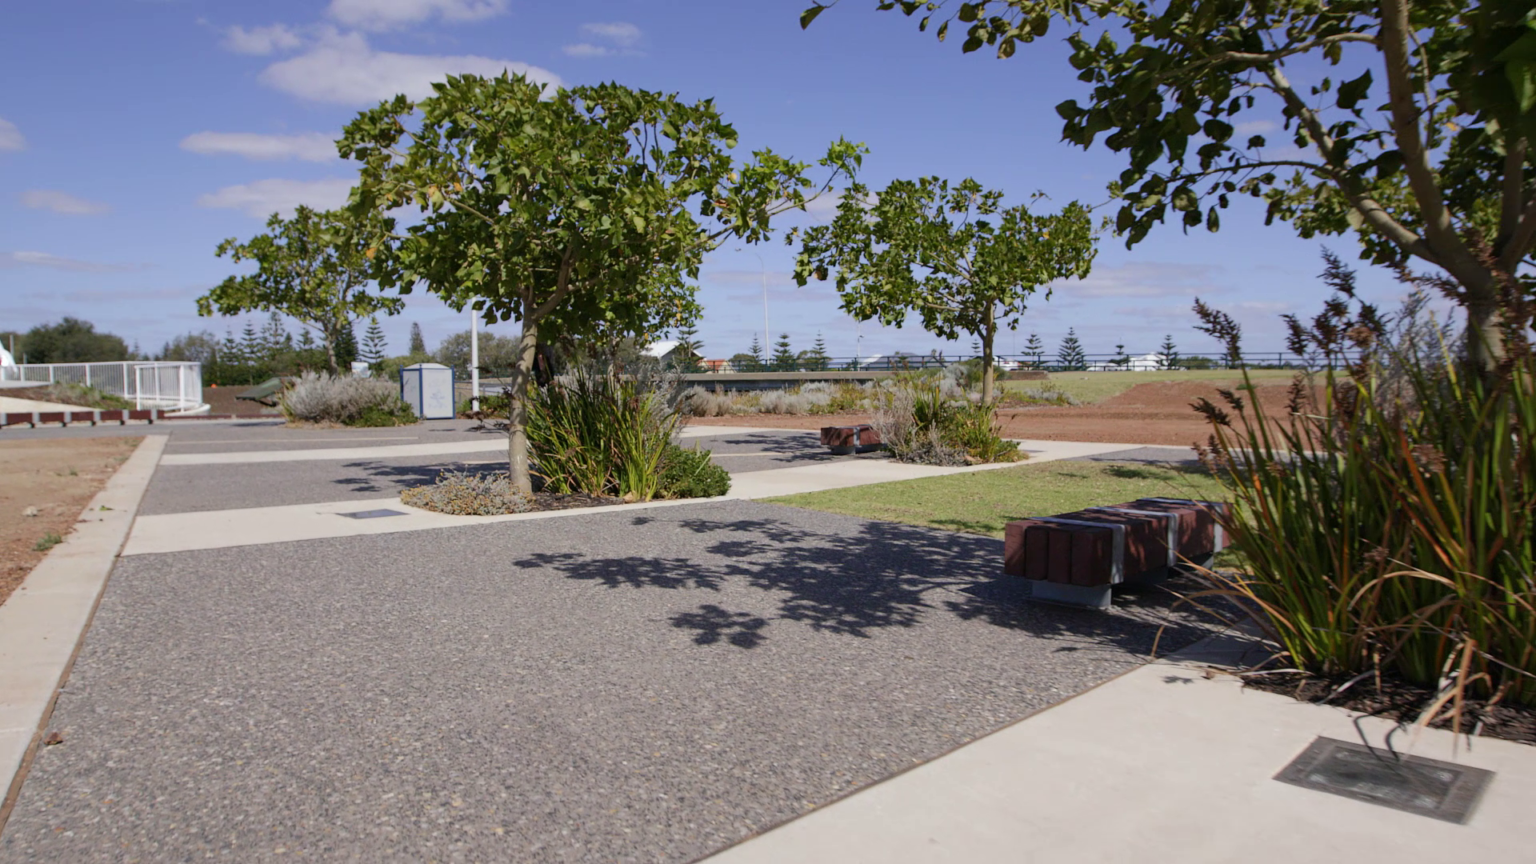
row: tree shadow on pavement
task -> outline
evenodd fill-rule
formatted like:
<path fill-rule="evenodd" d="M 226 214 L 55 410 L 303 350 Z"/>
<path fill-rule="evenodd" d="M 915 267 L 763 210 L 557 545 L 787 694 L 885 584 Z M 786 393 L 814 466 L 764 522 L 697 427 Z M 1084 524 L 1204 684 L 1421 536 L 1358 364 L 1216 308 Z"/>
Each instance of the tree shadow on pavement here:
<path fill-rule="evenodd" d="M 1123 598 L 1109 613 L 1033 603 L 1023 580 L 1001 575 L 1002 542 L 995 539 L 882 522 L 860 522 L 852 533 L 811 531 L 791 523 L 769 518 L 720 520 L 647 515 L 633 517 L 631 524 L 663 526 L 697 535 L 705 541 L 700 553 L 669 558 L 593 557 L 577 554 L 535 555 L 514 563 L 520 568 L 553 570 L 570 579 L 596 581 L 608 587 L 721 590 L 728 584 L 744 584 L 768 594 L 777 610 L 767 618 L 710 604 L 672 619 L 672 626 L 696 631 L 699 645 L 727 641 L 745 648 L 763 643 L 769 621 L 796 621 L 815 630 L 864 639 L 885 628 L 911 628 L 934 616 L 952 616 L 1048 638 L 1103 644 L 1123 651 L 1148 653 L 1156 642 L 1164 649 L 1180 647 L 1209 632 L 1209 624 L 1192 608 L 1175 608 L 1177 595 L 1154 588 Z"/>

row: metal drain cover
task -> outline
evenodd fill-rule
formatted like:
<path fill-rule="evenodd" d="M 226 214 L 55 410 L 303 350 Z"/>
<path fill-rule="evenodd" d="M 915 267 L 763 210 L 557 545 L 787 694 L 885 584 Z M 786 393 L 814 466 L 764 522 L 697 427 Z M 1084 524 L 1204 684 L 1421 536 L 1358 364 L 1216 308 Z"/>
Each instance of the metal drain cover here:
<path fill-rule="evenodd" d="M 1384 749 L 1373 750 L 1357 743 L 1320 737 L 1273 778 L 1282 782 L 1455 823 L 1464 823 L 1469 817 L 1494 773 L 1486 770 L 1415 756 L 1397 756 Z"/>
<path fill-rule="evenodd" d="M 356 519 L 367 519 L 409 515 L 404 512 L 387 509 L 376 509 L 374 510 L 361 511 L 337 514 L 346 517 Z"/>

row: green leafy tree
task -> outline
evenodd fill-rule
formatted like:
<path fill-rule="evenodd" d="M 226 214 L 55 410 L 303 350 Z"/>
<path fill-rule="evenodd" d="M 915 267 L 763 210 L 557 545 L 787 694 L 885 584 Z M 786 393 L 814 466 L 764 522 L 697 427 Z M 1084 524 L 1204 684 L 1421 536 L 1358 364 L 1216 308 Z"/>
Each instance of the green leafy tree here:
<path fill-rule="evenodd" d="M 67 316 L 57 323 L 33 326 L 18 342 L 18 354 L 23 354 L 27 362 L 40 364 L 57 363 L 112 362 L 129 360 L 129 349 L 124 340 L 113 334 L 97 331 L 92 323 L 81 319 Z"/>
<path fill-rule="evenodd" d="M 329 369 L 334 373 L 348 362 L 337 355 L 336 346 L 358 318 L 399 312 L 404 300 L 368 290 L 375 275 L 375 263 L 393 228 L 393 219 L 367 210 L 315 211 L 301 205 L 290 220 L 275 214 L 267 221 L 268 232 L 243 243 L 230 238 L 219 245 L 217 254 L 237 262 L 252 261 L 258 266 L 255 273 L 228 278 L 197 300 L 199 315 L 237 315 L 259 310 L 280 313 L 316 330 L 327 348 Z"/>
<path fill-rule="evenodd" d="M 205 330 L 181 335 L 164 344 L 156 359 L 164 361 L 196 362 L 210 368 L 217 362 L 219 350 L 219 341 L 213 333 Z"/>
<path fill-rule="evenodd" d="M 1073 371 L 1081 370 L 1086 368 L 1086 356 L 1080 341 L 1075 334 L 1075 328 L 1069 328 L 1069 333 L 1063 339 L 1058 349 L 1057 355 L 1058 363 L 1064 370 Z"/>
<path fill-rule="evenodd" d="M 1004 59 L 1057 24 L 1066 25 L 1071 64 L 1092 90 L 1086 105 L 1072 99 L 1057 106 L 1066 140 L 1087 149 L 1096 139 L 1126 156 L 1127 165 L 1109 190 L 1122 201 L 1115 224 L 1131 246 L 1166 219 L 1217 231 L 1220 210 L 1244 194 L 1268 202 L 1267 220 L 1290 220 L 1304 237 L 1359 231 L 1367 259 L 1401 267 L 1415 258 L 1449 274 L 1446 293 L 1467 310 L 1472 360 L 1485 368 L 1502 356 L 1504 310 L 1536 293 L 1531 270 L 1536 233 L 1536 26 L 1529 0 L 1488 0 L 1467 3 L 1402 0 L 1171 2 L 1133 3 L 1122 0 L 977 0 L 955 3 L 877 1 L 877 8 L 921 17 L 920 30 L 937 18 L 940 41 L 955 23 L 965 30 L 962 52 L 991 47 Z M 1263 134 L 1238 135 L 1237 128 L 1254 119 L 1281 123 L 1284 133 L 1275 147 Z M 1297 68 L 1339 71 L 1307 87 L 1287 74 Z M 832 3 L 815 3 L 800 18 L 805 27 Z"/>
<path fill-rule="evenodd" d="M 760 366 L 760 359 L 749 353 L 737 353 L 728 360 L 732 369 L 737 372 L 748 372 L 757 371 Z"/>
<path fill-rule="evenodd" d="M 419 323 L 413 322 L 410 327 L 409 344 L 409 354 L 414 355 L 426 355 L 427 353 L 425 340 Z"/>
<path fill-rule="evenodd" d="M 773 370 L 783 372 L 796 371 L 798 359 L 791 345 L 789 334 L 787 332 L 782 334 L 775 343 L 774 350 L 771 360 Z"/>
<path fill-rule="evenodd" d="M 1180 369 L 1180 357 L 1175 343 L 1171 334 L 1167 334 L 1163 343 L 1160 347 L 1157 356 L 1157 368 L 1165 370 Z"/>
<path fill-rule="evenodd" d="M 818 186 L 805 175 L 810 166 L 759 150 L 750 163 L 738 165 L 728 153 L 737 136 L 709 101 L 689 105 L 676 97 L 608 84 L 551 91 L 520 76 L 450 77 L 419 103 L 400 96 L 360 115 L 348 126 L 338 147 L 363 166 L 354 205 L 382 213 L 407 204 L 417 204 L 423 215 L 389 251 L 383 283 L 407 292 L 420 283 L 457 310 L 470 305 L 489 321 L 520 321 L 519 363 L 511 375 L 508 449 L 512 486 L 525 492 L 531 489 L 526 430 L 527 394 L 540 341 L 625 334 L 642 343 L 698 313 L 693 281 L 705 254 L 728 238 L 751 243 L 767 238 L 773 215 L 803 206 Z M 856 165 L 863 148 L 839 141 L 821 162 L 831 173 L 822 190 Z"/>
<path fill-rule="evenodd" d="M 1031 333 L 1024 347 L 1025 355 L 1030 358 L 1030 364 L 1032 368 L 1038 368 L 1043 364 L 1043 360 L 1045 348 L 1044 344 L 1037 333 Z"/>
<path fill-rule="evenodd" d="M 989 405 L 993 398 L 996 336 L 1001 325 L 1015 330 L 1030 298 L 1044 286 L 1047 299 L 1053 280 L 1087 275 L 1097 249 L 1088 209 L 1074 201 L 1057 214 L 1035 215 L 1025 205 L 1003 208 L 1001 191 L 987 190 L 970 178 L 953 185 L 935 176 L 913 181 L 897 180 L 872 200 L 866 187 L 854 183 L 842 199 L 832 224 L 810 227 L 804 233 L 794 275 L 799 286 L 834 273 L 844 310 L 860 321 L 876 318 L 886 325 L 901 326 L 909 312 L 917 312 L 927 331 L 948 341 L 968 333 L 980 343 L 983 368 L 982 397 Z"/>

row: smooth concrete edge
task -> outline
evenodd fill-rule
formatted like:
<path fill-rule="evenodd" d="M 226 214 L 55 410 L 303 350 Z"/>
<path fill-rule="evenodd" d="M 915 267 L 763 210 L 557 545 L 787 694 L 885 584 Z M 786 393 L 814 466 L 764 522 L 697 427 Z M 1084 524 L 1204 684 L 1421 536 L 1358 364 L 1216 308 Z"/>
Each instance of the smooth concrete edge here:
<path fill-rule="evenodd" d="M 420 531 L 652 509 L 727 500 L 735 496 L 679 499 L 490 516 L 455 516 L 412 507 L 395 498 L 338 501 L 146 516 L 138 519 L 121 553 L 122 557 L 183 552 Z M 405 512 L 405 516 L 363 520 L 347 519 L 342 513 L 397 508 Z"/>
<path fill-rule="evenodd" d="M 0 803 L 0 834 L 5 827 L 47 725 L 59 691 L 64 686 L 104 590 L 115 561 L 128 536 L 138 508 L 169 437 L 150 434 L 138 446 L 81 513 L 74 530 L 37 565 L 0 608 L 0 781 L 7 793 Z"/>
<path fill-rule="evenodd" d="M 780 829 L 808 818 L 837 804 L 894 781 L 990 738 L 1001 735 L 1030 720 L 1107 687 L 1149 666 L 1162 664 L 1202 668 L 1219 668 L 1230 672 L 1241 667 L 1228 666 L 1232 661 L 1252 656 L 1256 646 L 1263 647 L 1257 639 L 1240 628 L 1226 627 L 1164 657 L 1149 657 L 1147 663 L 1139 664 L 1081 691 L 1071 694 L 1056 702 L 1043 706 L 967 741 L 962 742 L 926 760 L 912 764 L 864 786 L 849 790 L 809 811 L 787 818 L 696 858 L 689 864 L 701 864 L 766 836 Z"/>
<path fill-rule="evenodd" d="M 499 439 L 488 441 L 462 441 L 404 445 L 364 446 L 283 450 L 258 450 L 172 454 L 164 456 L 162 463 L 167 466 L 182 466 L 366 459 L 382 459 L 498 451 L 506 449 L 506 440 Z"/>

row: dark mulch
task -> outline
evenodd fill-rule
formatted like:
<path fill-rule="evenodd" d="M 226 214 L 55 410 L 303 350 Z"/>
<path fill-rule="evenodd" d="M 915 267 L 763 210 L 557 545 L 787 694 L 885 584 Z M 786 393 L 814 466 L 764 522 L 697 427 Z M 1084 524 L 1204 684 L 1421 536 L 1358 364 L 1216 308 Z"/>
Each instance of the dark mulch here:
<path fill-rule="evenodd" d="M 563 510 L 624 504 L 623 498 L 580 494 L 560 494 L 539 492 L 533 495 L 533 506 L 530 512 Z"/>
<path fill-rule="evenodd" d="M 1309 703 L 1327 703 L 1362 713 L 1409 723 L 1415 722 L 1435 700 L 1437 694 L 1430 688 L 1410 683 L 1384 674 L 1379 686 L 1373 678 L 1362 679 L 1338 696 L 1328 698 L 1340 687 L 1349 681 L 1348 677 L 1333 678 L 1298 672 L 1275 672 L 1242 676 L 1247 687 L 1288 696 Z M 1501 703 L 1490 706 L 1485 700 L 1468 699 L 1462 711 L 1461 732 L 1536 745 L 1536 708 Z M 1451 729 L 1455 722 L 1448 709 L 1441 711 L 1442 716 L 1430 724 L 1434 728 Z"/>

